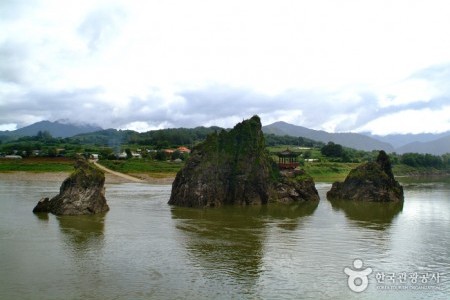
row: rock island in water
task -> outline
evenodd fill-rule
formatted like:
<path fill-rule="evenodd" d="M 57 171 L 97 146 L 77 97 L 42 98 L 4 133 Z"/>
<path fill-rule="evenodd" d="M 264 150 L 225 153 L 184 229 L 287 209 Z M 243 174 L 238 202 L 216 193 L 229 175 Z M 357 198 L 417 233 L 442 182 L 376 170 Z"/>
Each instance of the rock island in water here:
<path fill-rule="evenodd" d="M 253 116 L 252 118 L 239 123 L 229 131 L 224 130 L 209 135 L 205 141 L 194 147 L 190 157 L 183 168 L 178 172 L 173 183 L 169 204 L 174 205 L 192 207 L 210 207 L 231 204 L 245 205 L 256 204 L 266 204 L 272 202 L 280 202 L 287 203 L 319 200 L 319 196 L 312 178 L 303 172 L 281 172 L 266 149 L 264 136 L 261 127 L 261 122 L 259 116 Z"/>

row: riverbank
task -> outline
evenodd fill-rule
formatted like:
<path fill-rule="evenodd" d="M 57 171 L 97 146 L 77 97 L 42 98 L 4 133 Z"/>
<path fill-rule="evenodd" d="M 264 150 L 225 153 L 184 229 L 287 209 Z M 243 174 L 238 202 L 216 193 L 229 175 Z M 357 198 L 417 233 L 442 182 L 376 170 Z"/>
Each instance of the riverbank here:
<path fill-rule="evenodd" d="M 70 174 L 70 172 L 39 172 L 17 171 L 12 171 L 8 172 L 0 172 L 0 181 L 35 181 L 60 182 L 62 183 Z M 140 179 L 143 183 L 156 184 L 164 184 L 171 185 L 174 179 L 173 177 L 158 178 L 152 177 L 146 174 L 141 174 L 137 173 L 135 174 L 131 174 L 132 176 Z M 121 183 L 134 182 L 133 180 L 127 179 L 113 174 L 105 173 L 105 184 L 114 184 Z"/>
<path fill-rule="evenodd" d="M 21 180 L 44 181 L 63 181 L 73 170 L 74 159 L 66 158 L 26 158 L 17 160 L 5 159 L 0 159 L 0 180 Z M 177 172 L 183 165 L 182 163 L 140 160 L 134 160 L 112 161 L 103 160 L 98 163 L 112 171 L 131 176 L 146 183 L 155 184 L 172 184 Z M 358 163 L 318 162 L 306 163 L 303 167 L 308 174 L 312 176 L 315 182 L 326 182 L 343 181 L 351 170 L 359 165 Z M 439 170 L 432 168 L 415 168 L 399 164 L 393 166 L 393 173 L 398 177 L 410 177 L 449 176 L 450 170 Z M 136 182 L 136 180 L 123 178 L 110 173 L 106 173 L 106 183 Z"/>
<path fill-rule="evenodd" d="M 64 158 L 59 157 L 55 158 L 45 158 L 35 157 L 37 158 L 11 159 L 0 159 L 0 180 L 46 181 L 62 182 L 73 171 L 74 159 Z M 124 172 L 121 170 L 112 170 L 100 164 L 100 166 L 105 172 L 106 183 L 140 182 L 154 184 L 172 184 L 175 177 L 176 172 L 168 172 L 165 168 L 158 166 L 157 170 L 142 167 L 138 170 L 129 169 Z M 120 166 L 124 162 L 118 162 Z"/>

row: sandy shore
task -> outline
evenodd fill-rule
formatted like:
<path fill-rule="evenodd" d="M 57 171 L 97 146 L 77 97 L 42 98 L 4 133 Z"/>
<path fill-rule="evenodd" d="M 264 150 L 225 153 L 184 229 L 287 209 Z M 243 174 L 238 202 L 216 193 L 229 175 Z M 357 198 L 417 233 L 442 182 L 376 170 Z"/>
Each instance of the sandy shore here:
<path fill-rule="evenodd" d="M 15 171 L 13 172 L 0 172 L 0 180 L 9 181 L 49 181 L 62 182 L 69 176 L 70 172 L 31 172 Z M 146 174 L 133 174 L 131 175 L 140 179 L 145 183 L 154 184 L 172 184 L 174 178 L 157 178 L 151 177 Z M 121 183 L 134 182 L 122 177 L 107 173 L 105 175 L 105 182 L 108 184 Z"/>

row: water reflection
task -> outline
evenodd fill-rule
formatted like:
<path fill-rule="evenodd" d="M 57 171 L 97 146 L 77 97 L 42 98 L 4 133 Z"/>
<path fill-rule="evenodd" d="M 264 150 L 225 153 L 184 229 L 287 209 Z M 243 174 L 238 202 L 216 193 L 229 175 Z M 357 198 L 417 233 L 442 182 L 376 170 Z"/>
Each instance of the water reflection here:
<path fill-rule="evenodd" d="M 47 221 L 48 223 L 49 219 L 48 213 L 44 213 L 40 212 L 41 213 L 33 213 L 38 219 L 42 221 Z"/>
<path fill-rule="evenodd" d="M 389 203 L 355 201 L 337 200 L 329 201 L 331 203 L 333 210 L 338 211 L 342 210 L 348 219 L 355 221 L 356 224 L 363 227 L 379 230 L 384 230 L 388 228 L 397 215 L 403 210 L 403 202 L 387 202 Z"/>
<path fill-rule="evenodd" d="M 59 223 L 60 230 L 63 234 L 67 245 L 76 250 L 84 250 L 96 248 L 95 246 L 99 244 L 103 239 L 104 225 L 105 214 L 99 214 L 95 215 L 66 216 L 58 216 L 57 219 Z"/>
<path fill-rule="evenodd" d="M 448 184 L 450 184 L 450 176 L 446 175 L 436 175 L 434 176 L 417 176 L 405 177 L 401 177 L 395 178 L 404 186 L 420 186 L 424 185 L 440 183 L 443 186 L 448 188 Z"/>
<path fill-rule="evenodd" d="M 232 276 L 233 280 L 249 285 L 254 285 L 256 280 L 260 275 L 262 268 L 264 252 L 263 245 L 268 227 L 273 225 L 293 231 L 300 224 L 301 217 L 311 215 L 318 206 L 318 200 L 314 203 L 307 203 L 296 205 L 277 205 L 241 207 L 237 206 L 229 206 L 211 209 L 197 209 L 177 207 L 171 207 L 172 218 L 176 220 L 176 228 L 183 233 L 182 242 L 195 262 L 202 269 L 212 270 L 208 275 L 219 276 Z"/>
<path fill-rule="evenodd" d="M 320 201 L 311 201 L 309 202 L 289 205 L 281 204 L 273 204 L 261 207 L 260 216 L 266 218 L 266 219 L 276 223 L 277 226 L 288 230 L 293 230 L 297 229 L 302 222 L 306 216 L 312 215 L 317 208 Z"/>

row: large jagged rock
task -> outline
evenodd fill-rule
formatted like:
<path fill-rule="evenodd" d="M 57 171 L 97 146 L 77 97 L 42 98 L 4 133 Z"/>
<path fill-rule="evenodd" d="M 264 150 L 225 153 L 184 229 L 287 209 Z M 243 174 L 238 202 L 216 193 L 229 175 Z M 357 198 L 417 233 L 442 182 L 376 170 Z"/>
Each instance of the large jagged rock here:
<path fill-rule="evenodd" d="M 257 115 L 238 124 L 228 132 L 223 130 L 219 133 L 210 134 L 205 141 L 194 148 L 184 168 L 179 171 L 173 183 L 169 204 L 174 205 L 193 207 L 218 206 L 226 204 L 265 204 L 271 201 L 289 202 L 296 201 L 319 200 L 318 194 L 312 179 L 304 180 L 304 176 L 298 180 L 282 176 L 265 148 L 265 142 L 260 120 Z"/>
<path fill-rule="evenodd" d="M 404 198 L 402 186 L 396 181 L 392 172 L 391 164 L 388 156 L 384 151 L 380 151 L 378 156 L 376 162 L 370 162 L 362 165 L 352 170 L 347 177 L 344 182 L 334 182 L 331 189 L 327 194 L 327 198 L 330 200 L 355 200 L 380 202 L 403 201 Z"/>
<path fill-rule="evenodd" d="M 105 190 L 104 186 L 105 180 L 105 176 L 103 172 L 85 160 L 78 160 L 75 165 L 75 170 L 61 185 L 59 194 L 51 199 L 47 198 L 41 199 L 33 210 L 34 213 L 43 212 L 50 212 L 57 215 L 85 215 L 105 212 L 109 210 L 105 197 Z"/>

